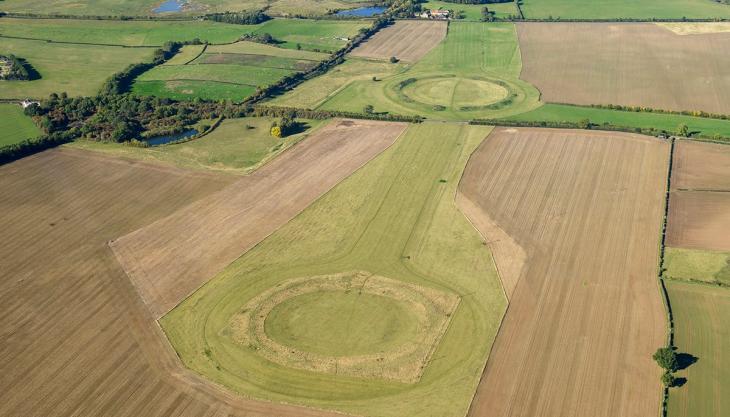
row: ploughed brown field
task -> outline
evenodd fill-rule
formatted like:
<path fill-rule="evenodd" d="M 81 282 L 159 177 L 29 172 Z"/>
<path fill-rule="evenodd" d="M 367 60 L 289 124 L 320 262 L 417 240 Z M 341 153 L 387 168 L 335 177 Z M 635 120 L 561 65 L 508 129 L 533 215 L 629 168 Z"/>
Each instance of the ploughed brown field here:
<path fill-rule="evenodd" d="M 396 23 L 382 30 L 352 51 L 351 56 L 379 59 L 388 59 L 393 56 L 404 62 L 416 62 L 443 40 L 447 33 L 447 23 L 442 21 L 397 21 Z"/>
<path fill-rule="evenodd" d="M 672 192 L 670 196 L 666 244 L 673 247 L 730 251 L 730 176 L 726 175 L 730 168 L 730 146 L 717 144 L 678 140 L 675 145 L 672 175 Z"/>
<path fill-rule="evenodd" d="M 680 35 L 668 29 L 654 24 L 612 23 L 521 23 L 517 25 L 523 64 L 521 77 L 539 88 L 543 101 L 579 104 L 617 104 L 649 107 L 668 110 L 701 110 L 718 113 L 730 114 L 730 63 L 730 33 L 712 33 Z"/>
<path fill-rule="evenodd" d="M 730 146 L 719 144 L 682 140 L 678 140 L 675 145 L 672 179 L 672 190 L 687 190 L 730 191 Z"/>
<path fill-rule="evenodd" d="M 345 120 L 335 120 L 311 136 L 252 174 L 233 183 L 219 192 L 209 196 L 145 227 L 117 239 L 110 244 L 120 262 L 155 318 L 161 317 L 233 261 L 295 216 L 310 204 L 345 178 L 391 145 L 407 126 L 403 123 Z"/>
<path fill-rule="evenodd" d="M 183 368 L 107 245 L 108 240 L 140 228 L 230 184 L 236 177 L 186 171 L 117 159 L 77 150 L 55 149 L 0 167 L 0 174 L 0 326 L 0 415 L 7 416 L 222 416 L 322 416 L 321 411 L 249 400 L 230 395 Z"/>
<path fill-rule="evenodd" d="M 722 251 L 730 251 L 730 191 L 720 192 L 696 191 L 676 191 L 671 194 L 666 246 L 685 248 L 717 250 Z"/>
<path fill-rule="evenodd" d="M 481 210 L 489 227 L 481 232 L 490 240 L 490 227 L 497 226 L 525 251 L 527 261 L 516 270 L 519 275 L 510 293 L 508 309 L 490 355 L 469 414 L 486 417 L 518 416 L 541 417 L 603 416 L 644 417 L 658 414 L 661 398 L 660 373 L 650 355 L 666 343 L 666 320 L 657 278 L 657 262 L 670 145 L 658 139 L 632 134 L 544 129 L 497 129 L 484 141 L 470 159 L 460 185 L 460 199 L 474 205 L 467 213 L 478 228 L 481 223 L 474 220 Z M 500 251 L 493 253 L 500 267 Z"/>

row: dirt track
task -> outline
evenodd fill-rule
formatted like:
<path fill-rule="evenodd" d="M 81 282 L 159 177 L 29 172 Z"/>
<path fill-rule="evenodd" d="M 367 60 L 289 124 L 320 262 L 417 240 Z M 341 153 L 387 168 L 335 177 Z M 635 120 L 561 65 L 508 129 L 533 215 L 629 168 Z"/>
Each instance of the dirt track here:
<path fill-rule="evenodd" d="M 55 149 L 0 167 L 0 312 L 2 316 L 0 327 L 0 416 L 191 416 L 260 416 L 324 416 L 325 412 L 243 399 L 216 388 L 182 367 L 121 268 L 106 243 L 108 239 L 130 232 L 226 186 L 234 177 L 214 176 L 120 160 L 78 150 Z"/>
<path fill-rule="evenodd" d="M 397 21 L 396 23 L 380 31 L 364 43 L 351 52 L 351 56 L 379 59 L 387 59 L 395 57 L 404 62 L 417 62 L 443 40 L 447 33 L 447 23 L 442 21 Z"/>
<path fill-rule="evenodd" d="M 336 120 L 251 175 L 236 182 L 222 190 L 148 226 L 113 241 L 111 247 L 155 317 L 159 318 L 241 255 L 295 216 L 315 200 L 368 161 L 391 145 L 405 128 L 407 124 L 346 120 Z"/>
<path fill-rule="evenodd" d="M 692 35 L 679 35 L 655 24 L 609 23 L 521 23 L 517 25 L 523 64 L 521 78 L 533 84 L 541 91 L 543 101 L 579 104 L 608 104 L 637 105 L 669 110 L 700 110 L 719 113 L 730 114 L 730 74 L 727 70 L 730 66 L 730 33 L 716 33 Z"/>
<path fill-rule="evenodd" d="M 526 266 L 521 272 L 469 413 L 481 417 L 568 417 L 603 416 L 644 417 L 658 414 L 661 392 L 658 369 L 651 359 L 652 351 L 665 344 L 666 322 L 656 272 L 669 146 L 656 139 L 630 134 L 540 129 L 495 129 L 476 151 L 466 168 L 459 191 L 516 241 L 526 254 Z"/>

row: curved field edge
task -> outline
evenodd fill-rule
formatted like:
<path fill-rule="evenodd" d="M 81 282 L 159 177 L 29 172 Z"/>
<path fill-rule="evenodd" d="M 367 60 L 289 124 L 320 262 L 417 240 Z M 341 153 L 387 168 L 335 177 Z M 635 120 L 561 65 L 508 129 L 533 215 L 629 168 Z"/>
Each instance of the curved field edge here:
<path fill-rule="evenodd" d="M 489 253 L 478 234 L 455 206 L 454 199 L 458 182 L 469 155 L 489 132 L 490 128 L 426 123 L 412 126 L 392 147 L 340 184 L 301 214 L 240 258 L 159 321 L 185 366 L 245 396 L 279 402 L 294 403 L 371 416 L 460 416 L 466 413 L 506 306 L 506 301 Z M 282 281 L 297 277 L 340 272 L 351 270 L 364 270 L 390 278 L 454 293 L 463 298 L 419 383 L 408 384 L 315 373 L 278 366 L 233 343 L 225 330 L 230 318 L 249 299 Z"/>

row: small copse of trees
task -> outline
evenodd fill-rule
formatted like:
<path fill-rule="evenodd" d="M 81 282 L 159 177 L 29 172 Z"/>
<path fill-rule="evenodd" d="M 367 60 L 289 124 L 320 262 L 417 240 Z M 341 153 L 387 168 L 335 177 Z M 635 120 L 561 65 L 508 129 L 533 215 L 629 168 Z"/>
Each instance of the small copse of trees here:
<path fill-rule="evenodd" d="M 266 14 L 261 10 L 257 10 L 255 11 L 227 12 L 221 13 L 216 13 L 205 15 L 203 19 L 207 20 L 224 23 L 244 25 L 254 25 L 259 24 L 271 19 L 271 17 Z"/>

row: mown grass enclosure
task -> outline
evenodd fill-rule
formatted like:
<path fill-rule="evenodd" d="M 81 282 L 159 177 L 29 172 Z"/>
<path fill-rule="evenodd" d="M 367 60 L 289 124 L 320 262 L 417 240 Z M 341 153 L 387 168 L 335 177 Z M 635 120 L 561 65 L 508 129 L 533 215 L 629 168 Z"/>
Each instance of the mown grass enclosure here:
<path fill-rule="evenodd" d="M 135 80 L 133 87 L 134 93 L 184 100 L 198 98 L 212 100 L 228 99 L 240 102 L 257 90 L 277 82 L 282 78 L 295 72 L 305 71 L 315 66 L 322 60 L 326 58 L 326 54 L 303 51 L 282 49 L 277 47 L 249 42 L 238 42 L 233 44 L 208 47 L 204 49 L 197 45 L 185 46 L 179 54 L 174 59 L 143 74 Z"/>
<path fill-rule="evenodd" d="M 393 146 L 323 197 L 297 217 L 236 261 L 161 319 L 161 324 L 185 364 L 199 373 L 244 395 L 276 401 L 304 404 L 372 416 L 458 416 L 466 412 L 506 304 L 501 287 L 488 252 L 474 229 L 455 207 L 454 193 L 467 158 L 488 132 L 489 128 L 460 125 L 412 125 Z M 387 278 L 459 296 L 461 300 L 442 339 L 418 382 L 405 384 L 377 378 L 356 378 L 273 365 L 258 354 L 254 346 L 241 345 L 234 340 L 230 321 L 249 300 L 288 279 L 348 272 L 365 271 Z M 378 345 L 377 341 L 366 341 L 359 344 Z M 329 343 L 340 343 L 332 337 Z"/>
<path fill-rule="evenodd" d="M 24 115 L 22 106 L 14 104 L 0 104 L 0 147 L 16 143 L 39 136 L 41 132 L 35 125 L 31 119 Z"/>
<path fill-rule="evenodd" d="M 668 281 L 667 286 L 669 293 L 675 325 L 675 343 L 678 352 L 684 354 L 683 368 L 676 373 L 681 382 L 681 386 L 669 389 L 668 417 L 717 417 L 726 415 L 730 407 L 730 396 L 724 394 L 730 382 L 730 332 L 727 325 L 727 319 L 730 315 L 730 289 L 707 285 Z"/>
<path fill-rule="evenodd" d="M 40 75 L 40 79 L 29 81 L 7 81 L 0 83 L 0 98 L 46 98 L 52 93 L 66 92 L 71 96 L 91 96 L 97 93 L 106 79 L 125 68 L 130 64 L 150 60 L 153 53 L 153 48 L 127 48 L 107 46 L 50 43 L 42 41 L 1 38 L 0 53 L 11 53 L 26 59 Z"/>
<path fill-rule="evenodd" d="M 631 0 L 586 1 L 576 0 L 523 0 L 522 9 L 526 18 L 536 18 L 545 19 L 549 18 L 578 19 L 646 19 L 657 18 L 668 19 L 697 18 L 701 19 L 730 18 L 730 7 L 725 4 L 711 0 L 643 0 L 639 1 Z"/>
<path fill-rule="evenodd" d="M 140 148 L 118 144 L 80 140 L 66 146 L 100 152 L 122 157 L 151 161 L 155 161 L 183 168 L 222 171 L 234 173 L 246 173 L 256 168 L 305 138 L 319 128 L 323 122 L 311 120 L 298 120 L 302 125 L 302 132 L 281 139 L 270 136 L 270 126 L 277 119 L 269 118 L 242 118 L 225 120 L 211 133 L 203 137 L 188 142 L 147 148 Z"/>

